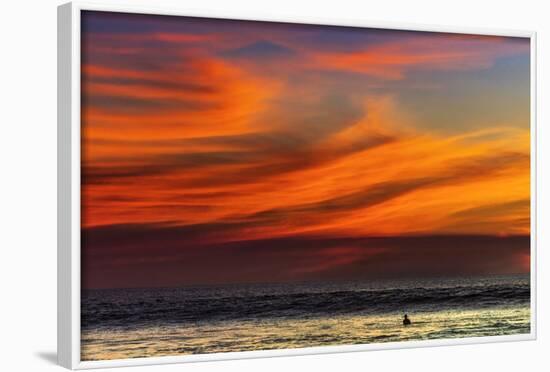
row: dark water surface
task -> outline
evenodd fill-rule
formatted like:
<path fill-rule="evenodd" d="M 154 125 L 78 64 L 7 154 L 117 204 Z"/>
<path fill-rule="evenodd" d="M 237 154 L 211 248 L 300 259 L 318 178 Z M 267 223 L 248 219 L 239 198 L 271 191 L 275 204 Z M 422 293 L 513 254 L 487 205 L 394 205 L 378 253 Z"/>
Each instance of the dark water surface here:
<path fill-rule="evenodd" d="M 90 290 L 82 292 L 82 309 L 83 359 L 107 359 L 127 357 L 249 350 L 376 342 L 401 340 L 480 336 L 522 333 L 528 333 L 530 329 L 530 284 L 528 275 L 468 278 L 285 284 L 253 284 L 175 288 Z M 403 312 L 410 313 L 415 327 L 403 331 L 400 321 Z"/>

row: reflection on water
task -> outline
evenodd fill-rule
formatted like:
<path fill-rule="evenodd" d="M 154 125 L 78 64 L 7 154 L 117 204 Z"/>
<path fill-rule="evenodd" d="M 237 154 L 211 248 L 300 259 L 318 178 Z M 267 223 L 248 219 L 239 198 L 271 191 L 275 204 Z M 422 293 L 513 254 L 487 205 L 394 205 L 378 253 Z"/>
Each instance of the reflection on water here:
<path fill-rule="evenodd" d="M 335 345 L 345 345 L 400 341 L 519 334 L 530 332 L 530 312 L 528 307 L 515 307 L 511 308 L 493 309 L 477 311 L 473 310 L 412 314 L 413 325 L 404 328 L 401 322 L 401 313 L 373 316 L 340 316 L 332 318 L 320 318 L 289 320 L 283 319 L 244 321 L 224 321 L 207 324 L 187 324 L 131 330 L 93 331 L 85 331 L 82 336 L 82 360 L 91 360 L 222 352 L 278 349 Z"/>
<path fill-rule="evenodd" d="M 87 294 L 83 299 L 82 360 L 96 360 L 225 352 L 376 343 L 382 342 L 523 334 L 530 332 L 529 286 L 528 277 L 508 277 L 472 281 L 421 283 L 394 286 L 367 287 L 353 283 L 335 289 L 334 285 L 308 284 L 306 288 L 269 288 L 262 286 L 246 290 L 242 287 L 185 289 L 101 291 Z M 408 311 L 413 324 L 404 328 L 402 324 L 403 309 Z M 409 301 L 407 309 L 402 306 Z"/>

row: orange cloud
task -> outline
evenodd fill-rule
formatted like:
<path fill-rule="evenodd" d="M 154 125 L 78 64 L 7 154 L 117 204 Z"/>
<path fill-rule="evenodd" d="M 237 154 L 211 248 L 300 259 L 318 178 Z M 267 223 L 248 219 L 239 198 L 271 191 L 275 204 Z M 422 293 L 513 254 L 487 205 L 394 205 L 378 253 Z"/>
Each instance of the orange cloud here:
<path fill-rule="evenodd" d="M 150 140 L 171 140 L 202 136 L 217 136 L 254 132 L 253 123 L 256 113 L 264 109 L 266 100 L 277 92 L 277 83 L 259 77 L 247 75 L 240 70 L 221 61 L 201 58 L 188 60 L 185 70 L 174 68 L 171 72 L 153 73 L 135 70 L 106 68 L 102 66 L 86 65 L 83 69 L 84 76 L 82 85 L 84 102 L 82 115 L 84 138 L 91 143 L 101 142 L 102 146 L 89 146 L 85 154 L 89 157 L 111 157 L 117 155 L 129 158 L 139 157 L 144 147 L 133 146 L 131 141 Z"/>
<path fill-rule="evenodd" d="M 492 66 L 499 57 L 521 53 L 528 50 L 528 45 L 511 45 L 502 38 L 474 38 L 457 36 L 448 38 L 436 38 L 420 37 L 377 45 L 362 50 L 346 52 L 312 53 L 310 65 L 320 68 L 330 69 L 367 74 L 391 80 L 402 79 L 405 73 L 413 69 L 434 70 L 460 70 L 483 69 Z"/>
<path fill-rule="evenodd" d="M 214 240 L 278 237 L 305 234 L 354 236 L 446 233 L 523 234 L 529 232 L 529 210 L 516 205 L 529 198 L 529 132 L 501 127 L 449 136 L 417 131 L 417 125 L 399 107 L 391 95 L 372 95 L 364 97 L 363 117 L 326 132 L 314 132 L 320 125 L 302 128 L 285 122 L 286 115 L 300 116 L 298 111 L 283 114 L 276 109 L 278 100 L 290 95 L 290 88 L 309 96 L 301 100 L 311 106 L 321 102 L 313 89 L 296 86 L 275 76 L 265 75 L 245 64 L 186 49 L 175 51 L 176 59 L 159 69 L 110 67 L 100 63 L 83 64 L 83 195 L 86 206 L 84 225 L 92 226 L 126 223 L 167 223 L 184 226 L 202 224 L 226 224 L 232 228 L 214 235 Z M 452 49 L 448 39 L 421 37 L 375 45 L 358 52 L 311 53 L 303 49 L 304 57 L 301 61 L 281 65 L 285 68 L 297 63 L 302 68 L 327 68 L 364 73 L 391 79 L 402 79 L 410 69 L 470 69 L 490 66 L 500 56 L 519 52 L 499 38 L 473 38 L 454 36 Z M 144 38 L 174 42 L 204 41 L 202 35 L 155 33 Z"/>
<path fill-rule="evenodd" d="M 518 130 L 493 129 L 501 135 L 486 139 L 483 133 L 462 134 L 445 138 L 394 128 L 386 121 L 399 116 L 391 100 L 382 97 L 368 101 L 372 109 L 365 118 L 313 146 L 304 149 L 280 147 L 284 142 L 284 134 L 273 133 L 270 137 L 258 132 L 243 136 L 226 136 L 172 143 L 174 156 L 166 145 L 136 146 L 141 155 L 133 154 L 144 163 L 121 160 L 120 164 L 113 163 L 90 165 L 89 185 L 85 187 L 85 194 L 90 206 L 87 221 L 89 225 L 122 223 L 165 222 L 180 225 L 212 223 L 234 223 L 237 228 L 215 235 L 214 239 L 225 241 L 246 238 L 262 238 L 303 234 L 323 234 L 348 236 L 452 233 L 515 234 L 529 232 L 529 210 L 503 208 L 504 215 L 489 212 L 493 205 L 513 204 L 529 197 L 528 134 Z M 475 206 L 488 209 L 479 211 L 465 212 Z"/>

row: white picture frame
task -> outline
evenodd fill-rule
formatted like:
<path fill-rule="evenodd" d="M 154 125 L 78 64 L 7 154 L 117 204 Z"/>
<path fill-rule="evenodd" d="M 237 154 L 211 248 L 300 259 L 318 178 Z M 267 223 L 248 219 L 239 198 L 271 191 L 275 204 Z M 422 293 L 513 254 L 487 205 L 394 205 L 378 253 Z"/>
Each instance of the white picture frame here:
<path fill-rule="evenodd" d="M 78 1 L 58 6 L 58 363 L 64 367 L 71 369 L 83 369 L 223 360 L 363 351 L 501 342 L 528 340 L 536 340 L 536 280 L 537 272 L 536 268 L 537 232 L 536 209 L 537 192 L 536 187 L 536 131 L 536 33 L 532 31 L 519 31 L 461 28 L 410 24 L 379 23 L 364 20 L 332 19 L 320 19 L 308 16 L 274 17 L 267 15 L 233 14 L 180 9 L 164 9 L 156 7 L 112 5 Z M 85 10 L 183 16 L 246 20 L 282 22 L 405 30 L 520 37 L 529 38 L 531 42 L 530 108 L 531 138 L 531 328 L 530 334 L 421 341 L 413 341 L 343 346 L 329 346 L 282 350 L 252 351 L 112 360 L 98 361 L 80 361 L 80 166 L 80 22 L 80 13 Z"/>

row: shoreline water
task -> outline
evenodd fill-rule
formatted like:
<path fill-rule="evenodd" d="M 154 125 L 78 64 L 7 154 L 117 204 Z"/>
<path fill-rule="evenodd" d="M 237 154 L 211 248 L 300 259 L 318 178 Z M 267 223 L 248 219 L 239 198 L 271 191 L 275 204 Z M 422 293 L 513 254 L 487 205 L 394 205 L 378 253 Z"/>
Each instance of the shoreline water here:
<path fill-rule="evenodd" d="M 311 284 L 303 287 L 274 285 L 247 287 L 186 289 L 100 291 L 83 300 L 82 360 L 93 360 L 257 350 L 283 349 L 318 346 L 363 344 L 383 342 L 522 334 L 530 332 L 529 285 L 528 275 L 481 279 L 422 281 L 423 287 L 418 287 L 419 282 L 410 281 L 404 285 L 391 287 L 381 282 L 376 283 L 320 284 Z M 404 311 L 408 312 L 413 322 L 412 326 L 404 327 L 400 321 Z"/>

